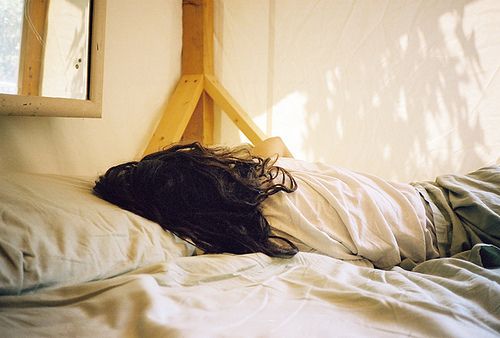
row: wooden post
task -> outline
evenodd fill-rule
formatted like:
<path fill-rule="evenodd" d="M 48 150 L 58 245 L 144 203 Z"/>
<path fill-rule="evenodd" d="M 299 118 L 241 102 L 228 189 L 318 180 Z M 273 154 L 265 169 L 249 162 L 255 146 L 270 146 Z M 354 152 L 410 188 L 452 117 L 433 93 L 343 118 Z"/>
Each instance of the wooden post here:
<path fill-rule="evenodd" d="M 182 76 L 148 145 L 145 150 L 144 155 L 157 151 L 174 143 L 182 142 L 199 141 L 207 146 L 214 143 L 214 101 L 225 111 L 236 125 L 247 137 L 254 144 L 264 139 L 265 135 L 255 124 L 241 106 L 231 97 L 229 93 L 216 79 L 214 75 L 213 28 L 213 0 L 183 0 L 183 38 L 182 61 Z"/>
<path fill-rule="evenodd" d="M 213 61 L 213 0 L 183 0 L 183 39 L 182 62 L 182 74 L 213 74 L 214 70 Z M 200 141 L 204 144 L 208 145 L 213 144 L 214 118 L 214 107 L 212 99 L 204 92 L 196 107 L 184 133 L 181 139 L 182 142 Z"/>

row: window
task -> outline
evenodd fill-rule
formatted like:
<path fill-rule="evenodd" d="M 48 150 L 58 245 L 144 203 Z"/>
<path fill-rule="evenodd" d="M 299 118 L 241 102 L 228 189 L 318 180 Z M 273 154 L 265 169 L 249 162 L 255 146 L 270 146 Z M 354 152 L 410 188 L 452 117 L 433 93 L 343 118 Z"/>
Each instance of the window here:
<path fill-rule="evenodd" d="M 0 80 L 2 84 L 1 93 L 26 95 L 83 99 L 87 98 L 89 46 L 89 24 L 90 0 L 0 0 L 0 11 L 4 17 L 0 23 L 1 48 L 0 57 L 2 61 Z"/>
<path fill-rule="evenodd" d="M 0 0 L 0 13 L 2 13 L 0 24 L 2 33 L 0 35 L 0 93 L 18 94 L 18 82 L 22 32 L 23 22 L 24 0 Z"/>
<path fill-rule="evenodd" d="M 105 19 L 106 0 L 0 0 L 0 115 L 95 117 L 101 117 Z"/>

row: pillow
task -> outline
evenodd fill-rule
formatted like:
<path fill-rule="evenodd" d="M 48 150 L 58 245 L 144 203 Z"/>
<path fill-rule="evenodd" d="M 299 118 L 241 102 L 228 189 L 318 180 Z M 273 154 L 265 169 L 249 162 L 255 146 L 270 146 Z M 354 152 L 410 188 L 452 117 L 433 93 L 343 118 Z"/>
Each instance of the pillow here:
<path fill-rule="evenodd" d="M 15 294 L 48 286 L 58 286 L 108 278 L 146 265 L 165 261 L 174 257 L 191 255 L 194 250 L 193 246 L 164 230 L 157 224 L 111 204 L 92 194 L 93 180 L 61 176 L 12 173 L 0 174 L 0 294 Z"/>

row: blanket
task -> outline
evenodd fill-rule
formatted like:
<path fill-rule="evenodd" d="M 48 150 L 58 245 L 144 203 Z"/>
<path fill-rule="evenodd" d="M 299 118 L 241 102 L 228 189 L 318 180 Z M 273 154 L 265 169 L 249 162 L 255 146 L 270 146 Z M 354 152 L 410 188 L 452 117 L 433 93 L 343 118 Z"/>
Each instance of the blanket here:
<path fill-rule="evenodd" d="M 441 256 L 452 256 L 471 249 L 475 244 L 485 243 L 500 247 L 500 165 L 492 165 L 466 175 L 441 175 L 433 182 L 427 182 L 413 183 L 431 206 L 435 226 L 439 249 Z M 489 266 L 500 267 L 500 260 L 497 255 L 496 260 L 489 259 Z"/>
<path fill-rule="evenodd" d="M 449 258 L 431 260 L 418 265 L 412 273 L 397 267 L 390 271 L 361 267 L 313 253 L 301 253 L 288 260 L 270 258 L 262 254 L 234 255 L 209 255 L 178 258 L 163 264 L 155 264 L 112 278 L 74 285 L 40 290 L 18 296 L 0 296 L 0 325 L 3 337 L 52 337 L 63 336 L 86 337 L 315 337 L 323 336 L 366 337 L 498 337 L 500 328 L 500 270 L 489 270 L 464 260 Z"/>

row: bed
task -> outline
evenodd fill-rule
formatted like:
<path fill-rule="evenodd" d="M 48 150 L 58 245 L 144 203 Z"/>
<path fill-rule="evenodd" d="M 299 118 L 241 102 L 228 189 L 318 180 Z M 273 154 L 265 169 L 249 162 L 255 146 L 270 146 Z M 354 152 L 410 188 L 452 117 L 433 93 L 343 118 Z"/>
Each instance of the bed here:
<path fill-rule="evenodd" d="M 232 255 L 197 255 L 191 245 L 164 231 L 156 224 L 104 201 L 92 194 L 93 178 L 87 178 L 15 173 L 3 173 L 0 178 L 0 336 L 5 337 L 316 337 L 324 336 L 410 337 L 498 337 L 500 333 L 500 269 L 480 267 L 483 250 L 476 248 L 467 254 L 468 259 L 446 258 L 428 261 L 416 266 L 411 272 L 398 267 L 388 271 L 355 265 L 314 253 L 300 253 L 291 259 L 270 258 L 262 254 Z"/>

